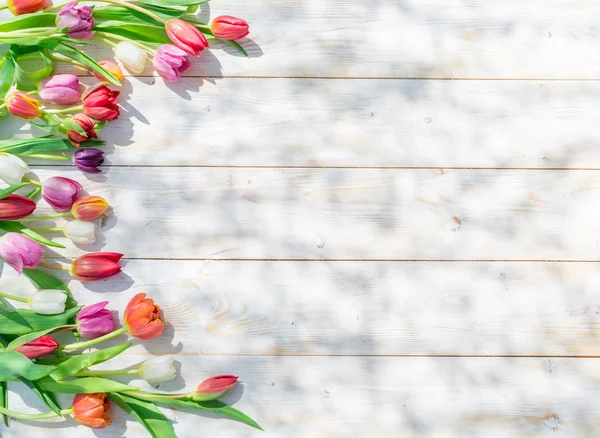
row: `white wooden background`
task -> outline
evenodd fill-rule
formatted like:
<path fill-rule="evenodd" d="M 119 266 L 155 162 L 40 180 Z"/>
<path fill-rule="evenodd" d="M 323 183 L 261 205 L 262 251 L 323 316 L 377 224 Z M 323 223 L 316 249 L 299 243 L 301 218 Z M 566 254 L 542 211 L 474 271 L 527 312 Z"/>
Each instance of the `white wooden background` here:
<path fill-rule="evenodd" d="M 166 410 L 181 438 L 216 436 L 221 438 L 508 437 L 593 437 L 600 426 L 600 324 L 600 129 L 600 6 L 596 0 L 305 0 L 216 0 L 200 8 L 203 18 L 226 13 L 245 17 L 252 25 L 252 39 L 243 43 L 252 58 L 235 57 L 227 46 L 203 53 L 179 85 L 166 85 L 150 71 L 124 84 L 123 116 L 103 131 L 110 152 L 102 176 L 86 176 L 71 168 L 38 163 L 33 171 L 42 179 L 60 173 L 80 180 L 89 192 L 107 197 L 114 210 L 102 223 L 104 237 L 95 245 L 55 252 L 57 259 L 100 249 L 126 252 L 125 273 L 99 284 L 69 283 L 82 304 L 108 299 L 120 311 L 135 292 L 146 291 L 162 304 L 168 324 L 164 337 L 135 347 L 104 367 L 125 367 L 158 353 L 176 353 L 184 377 L 159 387 L 165 390 L 190 390 L 204 378 L 219 373 L 240 374 L 244 384 L 227 398 L 266 428 L 262 433 L 237 423 Z M 115 409 L 115 426 L 101 431 L 59 429 L 16 420 L 3 437 L 52 437 L 65 432 L 77 437 L 146 437 L 144 430 Z M 1 288 L 29 293 L 25 282 L 5 268 Z M 27 395 L 25 407 L 16 401 L 26 391 L 14 384 L 12 407 L 33 410 L 40 405 Z M 16 122 L 2 125 L 0 138 L 29 134 Z M 96 57 L 110 57 L 107 49 L 96 49 Z"/>

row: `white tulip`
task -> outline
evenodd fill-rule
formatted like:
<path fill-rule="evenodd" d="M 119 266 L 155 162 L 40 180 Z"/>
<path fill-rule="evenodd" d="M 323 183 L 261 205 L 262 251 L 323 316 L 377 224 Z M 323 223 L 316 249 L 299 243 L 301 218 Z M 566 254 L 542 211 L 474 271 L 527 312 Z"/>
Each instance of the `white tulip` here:
<path fill-rule="evenodd" d="M 50 315 L 63 313 L 65 309 L 65 303 L 67 299 L 67 295 L 64 291 L 60 290 L 46 289 L 48 290 L 40 290 L 35 293 L 29 298 L 28 303 L 30 310 L 36 313 L 46 315 Z"/>
<path fill-rule="evenodd" d="M 68 222 L 64 227 L 63 231 L 66 237 L 68 237 L 72 242 L 77 243 L 82 243 L 87 244 L 95 242 L 96 238 L 96 224 L 92 222 L 87 222 L 76 220 Z"/>
<path fill-rule="evenodd" d="M 148 57 L 146 52 L 131 42 L 125 41 L 120 43 L 114 48 L 115 57 L 129 70 L 134 73 L 138 74 L 143 72 Z"/>
<path fill-rule="evenodd" d="M 174 366 L 174 357 L 170 355 L 165 355 L 146 360 L 140 367 L 139 372 L 140 376 L 145 380 L 149 382 L 162 382 L 170 380 L 176 377 L 177 372 Z"/>
<path fill-rule="evenodd" d="M 22 160 L 16 156 L 11 154 L 1 153 L 0 156 L 0 179 L 9 185 L 13 185 L 21 182 L 24 175 L 29 172 L 28 165 Z"/>

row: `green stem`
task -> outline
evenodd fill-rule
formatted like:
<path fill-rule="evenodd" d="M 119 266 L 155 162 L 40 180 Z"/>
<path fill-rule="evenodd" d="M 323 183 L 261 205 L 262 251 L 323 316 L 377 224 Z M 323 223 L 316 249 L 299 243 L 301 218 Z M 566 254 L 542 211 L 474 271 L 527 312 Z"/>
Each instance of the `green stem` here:
<path fill-rule="evenodd" d="M 33 180 L 29 178 L 23 178 L 23 182 L 27 182 L 29 183 L 37 186 L 40 187 L 42 186 L 42 183 L 38 181 Z"/>
<path fill-rule="evenodd" d="M 103 36 L 101 32 L 96 31 L 92 38 L 99 41 L 104 43 L 114 48 L 114 47 L 118 46 L 116 45 L 118 44 Z"/>
<path fill-rule="evenodd" d="M 34 158 L 50 160 L 59 161 L 71 161 L 71 159 L 67 157 L 57 155 L 43 154 L 14 154 L 17 155 L 22 156 L 30 158 Z"/>
<path fill-rule="evenodd" d="M 100 31 L 96 31 L 93 38 L 99 37 L 97 39 L 106 43 L 112 46 L 112 47 L 116 47 L 116 44 L 112 41 L 109 40 L 109 38 L 120 41 L 127 41 L 132 43 L 136 45 L 144 50 L 153 56 L 156 54 L 156 50 L 149 46 L 145 44 L 138 41 L 131 40 L 123 36 Z"/>
<path fill-rule="evenodd" d="M 75 343 L 66 345 L 61 348 L 61 350 L 73 350 L 87 348 L 101 342 L 111 339 L 127 332 L 127 327 L 122 327 L 114 331 L 105 335 L 92 340 Z"/>
<path fill-rule="evenodd" d="M 83 110 L 83 105 L 79 105 L 71 107 L 58 109 L 44 109 L 44 112 L 48 114 L 57 114 L 72 113 L 78 111 Z"/>
<path fill-rule="evenodd" d="M 166 394 L 154 393 L 142 391 L 128 391 L 127 394 L 136 397 L 148 399 L 159 398 L 167 398 L 178 399 L 187 397 L 191 394 Z"/>
<path fill-rule="evenodd" d="M 86 66 L 64 55 L 53 52 L 51 52 L 50 57 L 52 60 L 61 62 L 65 62 L 70 63 L 79 68 L 83 70 L 87 70 Z M 45 10 L 48 11 L 48 9 Z"/>
<path fill-rule="evenodd" d="M 43 261 L 39 263 L 39 266 L 54 270 L 60 270 L 69 271 L 70 269 L 70 267 L 56 264 L 53 264 Z"/>
<path fill-rule="evenodd" d="M 62 232 L 64 228 L 60 227 L 38 227 L 36 228 L 29 228 L 37 232 Z"/>
<path fill-rule="evenodd" d="M 52 215 L 42 216 L 32 216 L 23 218 L 18 220 L 18 222 L 42 221 L 68 216 L 72 214 L 71 211 L 67 211 L 69 212 L 57 213 Z"/>
<path fill-rule="evenodd" d="M 97 371 L 91 370 L 81 371 L 73 375 L 75 377 L 98 377 L 105 376 L 128 375 L 135 375 L 139 374 L 139 369 L 135 369 L 133 370 L 95 370 Z"/>
<path fill-rule="evenodd" d="M 12 39 L 15 37 L 25 37 L 44 36 L 48 36 L 52 35 L 58 31 L 54 26 L 53 28 L 36 28 L 29 30 L 25 30 L 27 29 L 17 31 L 7 32 L 0 32 L 0 38 L 6 37 Z M 50 30 L 40 31 L 42 29 L 48 29 Z"/>
<path fill-rule="evenodd" d="M 116 0 L 97 0 L 100 2 L 109 3 L 113 4 L 134 10 L 142 13 L 156 20 L 161 23 L 165 23 L 165 21 L 159 16 L 139 6 L 132 4 L 128 2 Z M 62 8 L 67 3 L 63 3 L 65 4 L 56 5 L 49 8 L 45 9 L 45 12 L 50 12 Z M 85 1 L 83 0 L 75 0 L 78 1 Z"/>
<path fill-rule="evenodd" d="M 10 410 L 6 408 L 0 406 L 0 413 L 7 415 L 14 418 L 28 420 L 35 420 L 48 419 L 71 414 L 73 412 L 72 408 L 68 409 L 64 409 L 60 411 L 60 415 L 52 411 L 51 412 L 36 414 L 30 414 L 22 413 Z"/>
<path fill-rule="evenodd" d="M 0 104 L 0 110 L 6 108 L 7 105 L 5 101 L 4 103 Z"/>
<path fill-rule="evenodd" d="M 0 5 L 0 11 L 8 8 L 8 5 Z"/>
<path fill-rule="evenodd" d="M 29 300 L 26 298 L 21 297 L 17 296 L 2 292 L 0 292 L 0 296 L 3 297 L 13 300 L 25 303 L 27 303 Z"/>

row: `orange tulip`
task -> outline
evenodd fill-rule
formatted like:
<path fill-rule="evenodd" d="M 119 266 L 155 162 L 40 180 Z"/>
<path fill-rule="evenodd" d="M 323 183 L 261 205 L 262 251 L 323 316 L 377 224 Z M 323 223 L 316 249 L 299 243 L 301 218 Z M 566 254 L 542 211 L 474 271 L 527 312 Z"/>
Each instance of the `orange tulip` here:
<path fill-rule="evenodd" d="M 6 103 L 8 111 L 15 116 L 25 119 L 34 119 L 42 115 L 40 108 L 42 104 L 34 97 L 27 93 L 19 91 L 14 91 L 6 97 Z"/>
<path fill-rule="evenodd" d="M 160 307 L 156 305 L 152 299 L 146 298 L 146 293 L 139 293 L 133 297 L 126 307 L 124 314 L 124 322 L 130 334 L 135 337 L 142 340 L 149 340 L 157 337 L 163 332 L 164 326 L 164 322 L 160 316 Z"/>
<path fill-rule="evenodd" d="M 97 196 L 84 196 L 75 201 L 71 210 L 74 217 L 81 221 L 90 221 L 103 215 L 108 207 L 108 203 L 104 198 Z"/>
<path fill-rule="evenodd" d="M 99 64 L 121 82 L 124 78 L 124 75 L 121 69 L 117 64 L 112 61 L 108 60 L 104 60 L 99 62 Z M 93 73 L 98 80 L 107 82 L 107 79 L 97 73 Z"/>
<path fill-rule="evenodd" d="M 46 6 L 46 0 L 7 0 L 7 4 L 10 11 L 15 15 L 19 15 L 31 13 L 38 11 Z"/>
<path fill-rule="evenodd" d="M 97 429 L 104 428 L 111 424 L 112 420 L 109 411 L 111 406 L 107 396 L 105 393 L 95 393 L 91 394 L 78 394 L 74 397 L 72 405 L 73 411 L 73 415 L 76 421 L 88 427 Z"/>

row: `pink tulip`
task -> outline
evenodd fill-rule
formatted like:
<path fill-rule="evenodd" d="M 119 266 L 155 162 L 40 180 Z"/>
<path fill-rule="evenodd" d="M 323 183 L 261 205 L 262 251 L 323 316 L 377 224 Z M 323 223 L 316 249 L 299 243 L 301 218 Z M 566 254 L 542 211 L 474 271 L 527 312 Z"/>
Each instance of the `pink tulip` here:
<path fill-rule="evenodd" d="M 192 396 L 195 401 L 206 401 L 215 400 L 221 397 L 231 390 L 236 384 L 238 380 L 238 376 L 228 375 L 222 375 L 218 376 L 212 377 L 202 382 L 196 389 Z"/>
<path fill-rule="evenodd" d="M 215 18 L 211 24 L 211 30 L 215 37 L 225 40 L 237 40 L 249 35 L 249 24 L 244 20 L 236 17 L 224 15 Z"/>
<path fill-rule="evenodd" d="M 79 6 L 77 2 L 70 2 L 61 8 L 56 17 L 56 23 L 57 27 L 66 33 L 70 38 L 77 39 L 86 39 L 92 37 L 95 32 L 90 30 L 94 27 L 94 20 L 92 17 L 92 13 L 93 9 L 89 6 Z"/>
<path fill-rule="evenodd" d="M 38 88 L 39 94 L 42 99 L 48 102 L 59 105 L 73 105 L 80 101 L 81 95 L 79 91 L 79 81 L 77 76 L 70 74 L 59 74 L 57 75 L 51 76 L 41 81 Z"/>
<path fill-rule="evenodd" d="M 178 82 L 180 79 L 180 74 L 189 69 L 191 65 L 188 54 L 174 45 L 170 44 L 164 44 L 159 47 L 153 60 L 153 65 L 156 71 L 165 81 L 172 82 Z"/>
<path fill-rule="evenodd" d="M 59 211 L 65 212 L 70 210 L 75 202 L 79 198 L 79 194 L 82 187 L 77 181 L 64 177 L 51 177 L 42 184 L 42 198 L 55 209 Z"/>
<path fill-rule="evenodd" d="M 79 332 L 82 337 L 88 339 L 94 339 L 109 333 L 115 330 L 115 324 L 112 313 L 104 307 L 109 303 L 105 301 L 85 307 L 79 311 L 76 317 Z"/>
<path fill-rule="evenodd" d="M 0 256 L 21 275 L 23 268 L 33 269 L 37 268 L 42 259 L 44 252 L 44 248 L 41 244 L 22 234 L 13 232 L 9 232 L 0 239 Z"/>
<path fill-rule="evenodd" d="M 165 27 L 167 35 L 174 45 L 191 55 L 198 56 L 202 50 L 208 47 L 208 42 L 205 36 L 193 25 L 181 19 L 174 18 L 167 21 Z"/>

